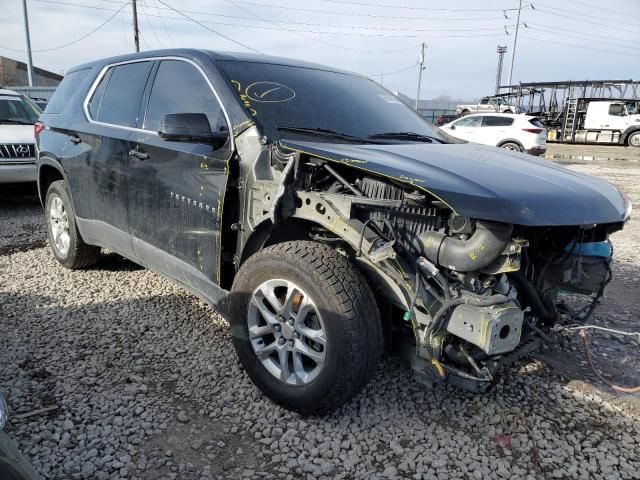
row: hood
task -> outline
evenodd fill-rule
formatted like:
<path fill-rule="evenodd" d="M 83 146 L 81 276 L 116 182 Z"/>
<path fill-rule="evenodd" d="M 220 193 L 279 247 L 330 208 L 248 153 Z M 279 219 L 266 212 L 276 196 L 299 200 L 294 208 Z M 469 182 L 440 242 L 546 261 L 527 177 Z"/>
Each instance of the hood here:
<path fill-rule="evenodd" d="M 34 133 L 34 125 L 9 125 L 0 123 L 0 144 L 35 144 Z"/>
<path fill-rule="evenodd" d="M 479 219 L 529 226 L 564 226 L 624 222 L 627 205 L 620 192 L 610 184 L 594 177 L 569 170 L 556 164 L 527 155 L 492 147 L 469 143 L 461 144 L 438 144 L 416 143 L 383 145 L 342 144 L 281 140 L 282 147 L 316 156 L 413 185 L 432 194 L 450 206 L 457 214 Z"/>

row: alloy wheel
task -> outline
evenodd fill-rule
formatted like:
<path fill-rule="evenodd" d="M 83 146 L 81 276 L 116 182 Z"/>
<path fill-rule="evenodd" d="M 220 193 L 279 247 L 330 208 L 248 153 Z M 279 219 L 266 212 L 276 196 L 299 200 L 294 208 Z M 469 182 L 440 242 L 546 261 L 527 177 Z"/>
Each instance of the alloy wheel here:
<path fill-rule="evenodd" d="M 263 365 L 272 375 L 288 385 L 305 385 L 311 382 L 319 375 L 325 364 L 327 343 L 326 332 L 322 317 L 311 297 L 294 283 L 284 279 L 272 279 L 261 284 L 253 293 L 249 304 L 248 319 L 249 338 L 255 354 Z"/>
<path fill-rule="evenodd" d="M 51 201 L 49 212 L 49 223 L 54 244 L 56 249 L 60 255 L 65 256 L 68 254 L 70 246 L 69 220 L 63 203 L 60 197 L 56 195 L 54 195 Z"/>

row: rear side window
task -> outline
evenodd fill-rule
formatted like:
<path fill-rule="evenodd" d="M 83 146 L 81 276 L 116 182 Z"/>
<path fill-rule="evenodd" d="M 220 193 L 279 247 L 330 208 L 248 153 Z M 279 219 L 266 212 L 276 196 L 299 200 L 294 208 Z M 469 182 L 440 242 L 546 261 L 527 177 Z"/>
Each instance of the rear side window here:
<path fill-rule="evenodd" d="M 200 71 L 189 63 L 177 60 L 165 60 L 160 63 L 151 91 L 145 117 L 143 128 L 147 130 L 158 131 L 161 119 L 165 114 L 182 113 L 203 113 L 207 115 L 212 130 L 217 131 L 225 124 L 221 108 L 211 88 Z"/>
<path fill-rule="evenodd" d="M 498 127 L 511 126 L 515 119 L 508 117 L 490 116 L 486 116 L 483 118 L 482 127 Z"/>
<path fill-rule="evenodd" d="M 47 113 L 61 113 L 72 97 L 78 90 L 81 83 L 87 76 L 92 69 L 88 68 L 68 73 L 63 79 L 56 89 L 51 99 L 47 105 L 45 111 Z"/>
<path fill-rule="evenodd" d="M 89 111 L 93 120 L 104 123 L 130 127 L 136 127 L 139 108 L 146 81 L 151 68 L 152 62 L 147 61 L 118 65 L 110 68 L 103 76 L 95 90 L 89 103 Z"/>
<path fill-rule="evenodd" d="M 529 120 L 529 123 L 539 128 L 545 128 L 543 123 L 538 119 L 536 118 L 534 118 Z"/>

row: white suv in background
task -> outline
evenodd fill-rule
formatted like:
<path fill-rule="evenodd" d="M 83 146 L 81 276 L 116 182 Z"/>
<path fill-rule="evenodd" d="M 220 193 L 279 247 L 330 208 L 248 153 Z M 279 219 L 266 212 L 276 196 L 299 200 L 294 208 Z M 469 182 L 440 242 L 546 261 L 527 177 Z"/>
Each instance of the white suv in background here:
<path fill-rule="evenodd" d="M 34 126 L 41 112 L 35 103 L 24 96 L 12 90 L 0 89 L 0 183 L 36 182 L 35 144 Z"/>
<path fill-rule="evenodd" d="M 487 113 L 469 115 L 444 125 L 440 129 L 447 134 L 466 141 L 495 146 L 521 152 L 525 152 L 535 155 L 540 155 L 546 151 L 546 130 L 543 124 L 535 117 L 522 114 L 510 114 Z"/>

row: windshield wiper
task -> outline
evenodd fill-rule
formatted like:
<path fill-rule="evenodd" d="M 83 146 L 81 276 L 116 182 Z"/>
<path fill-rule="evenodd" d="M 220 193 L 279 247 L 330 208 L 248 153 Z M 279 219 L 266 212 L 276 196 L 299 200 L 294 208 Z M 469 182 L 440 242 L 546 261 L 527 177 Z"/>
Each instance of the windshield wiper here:
<path fill-rule="evenodd" d="M 312 128 L 289 126 L 277 126 L 275 130 L 282 131 L 287 131 L 297 133 L 306 133 L 308 134 L 325 136 L 343 139 L 345 140 L 354 141 L 365 143 L 375 143 L 371 141 L 371 140 L 338 132 L 329 129 L 319 128 Z"/>
<path fill-rule="evenodd" d="M 385 132 L 372 135 L 370 138 L 379 139 L 400 139 L 432 143 L 434 142 L 443 143 L 441 140 L 435 137 L 420 134 L 413 132 Z"/>

